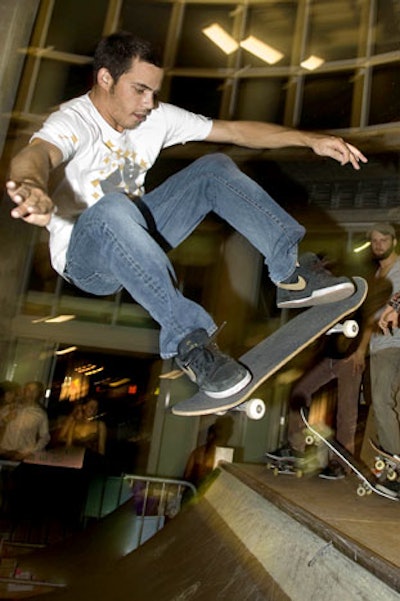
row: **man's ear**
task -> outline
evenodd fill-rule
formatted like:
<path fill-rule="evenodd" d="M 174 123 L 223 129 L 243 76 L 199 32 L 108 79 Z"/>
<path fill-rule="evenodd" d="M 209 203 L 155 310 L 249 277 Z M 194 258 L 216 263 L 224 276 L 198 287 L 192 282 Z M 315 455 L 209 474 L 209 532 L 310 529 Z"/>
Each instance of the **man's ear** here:
<path fill-rule="evenodd" d="M 113 83 L 113 79 L 109 71 L 104 67 L 100 69 L 99 70 L 97 74 L 97 84 L 104 89 L 109 90 Z"/>

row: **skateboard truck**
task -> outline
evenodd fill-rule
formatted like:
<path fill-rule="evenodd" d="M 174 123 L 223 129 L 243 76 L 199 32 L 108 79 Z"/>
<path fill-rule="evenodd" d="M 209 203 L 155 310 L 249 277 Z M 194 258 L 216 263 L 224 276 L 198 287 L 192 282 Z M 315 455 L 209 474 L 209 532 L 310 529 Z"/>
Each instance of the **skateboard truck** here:
<path fill-rule="evenodd" d="M 388 481 L 395 481 L 400 479 L 400 458 L 396 455 L 392 455 L 388 453 L 382 449 L 371 439 L 369 439 L 369 442 L 376 454 L 374 464 L 374 468 L 376 473 L 379 478 L 384 474 Z"/>
<path fill-rule="evenodd" d="M 243 403 L 225 411 L 221 411 L 216 413 L 218 415 L 224 415 L 230 411 L 237 411 L 244 412 L 249 419 L 255 420 L 259 420 L 263 418 L 265 414 L 266 410 L 265 403 L 262 399 L 256 398 L 251 398 Z"/>
<path fill-rule="evenodd" d="M 338 323 L 326 332 L 327 335 L 343 333 L 347 338 L 353 338 L 357 336 L 359 332 L 359 327 L 358 323 L 354 320 L 347 320 L 342 323 Z"/>

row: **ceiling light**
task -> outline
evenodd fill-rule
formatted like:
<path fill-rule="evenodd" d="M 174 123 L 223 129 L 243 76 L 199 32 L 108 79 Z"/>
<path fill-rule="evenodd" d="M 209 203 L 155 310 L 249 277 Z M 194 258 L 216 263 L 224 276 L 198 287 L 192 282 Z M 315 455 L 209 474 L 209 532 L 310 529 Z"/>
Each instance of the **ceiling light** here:
<path fill-rule="evenodd" d="M 250 36 L 241 42 L 240 41 L 240 46 L 257 57 L 271 65 L 276 63 L 281 60 L 285 55 L 268 45 L 263 42 L 254 36 Z"/>
<path fill-rule="evenodd" d="M 315 55 L 310 55 L 307 59 L 302 61 L 300 64 L 304 69 L 311 71 L 316 69 L 322 65 L 325 61 L 321 58 Z"/>
<path fill-rule="evenodd" d="M 371 243 L 369 242 L 371 241 L 368 241 L 353 249 L 354 254 L 355 253 L 357 253 L 361 252 L 369 247 Z"/>
<path fill-rule="evenodd" d="M 77 350 L 78 347 L 76 346 L 70 346 L 72 347 L 68 347 L 62 350 L 59 350 L 54 353 L 59 356 L 61 355 L 64 355 L 72 352 L 76 350 Z"/>
<path fill-rule="evenodd" d="M 225 53 L 228 55 L 238 49 L 239 45 L 223 28 L 216 23 L 213 24 L 203 29 L 202 28 L 202 32 L 215 44 Z"/>
<path fill-rule="evenodd" d="M 45 319 L 45 322 L 48 323 L 61 323 L 75 319 L 76 316 L 74 315 L 70 315 L 66 314 L 68 315 L 61 315 L 54 317 Z"/>

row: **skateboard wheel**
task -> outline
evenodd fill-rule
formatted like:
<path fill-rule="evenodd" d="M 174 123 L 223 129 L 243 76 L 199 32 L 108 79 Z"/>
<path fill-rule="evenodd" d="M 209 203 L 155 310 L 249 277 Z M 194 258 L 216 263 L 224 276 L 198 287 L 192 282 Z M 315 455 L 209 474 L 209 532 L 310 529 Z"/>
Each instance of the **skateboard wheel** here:
<path fill-rule="evenodd" d="M 377 459 L 375 462 L 375 469 L 379 471 L 379 472 L 384 470 L 385 466 L 385 462 L 381 459 Z"/>
<path fill-rule="evenodd" d="M 296 476 L 297 478 L 301 478 L 303 475 L 303 471 L 300 469 L 299 468 L 296 472 Z"/>
<path fill-rule="evenodd" d="M 357 489 L 357 495 L 361 497 L 366 495 L 367 492 L 364 486 L 363 485 L 359 485 Z"/>
<path fill-rule="evenodd" d="M 248 418 L 255 420 L 259 420 L 263 418 L 265 414 L 266 410 L 265 404 L 262 399 L 255 398 L 249 400 L 246 405 L 246 414 Z"/>
<path fill-rule="evenodd" d="M 308 445 L 309 446 L 314 444 L 315 442 L 314 438 L 311 434 L 306 436 L 305 441 L 306 445 Z"/>
<path fill-rule="evenodd" d="M 346 337 L 351 338 L 353 338 L 357 336 L 359 332 L 359 327 L 358 323 L 354 320 L 346 320 L 343 324 L 343 333 Z"/>
<path fill-rule="evenodd" d="M 278 476 L 279 474 L 279 469 L 276 467 L 274 467 L 273 472 L 274 476 Z"/>
<path fill-rule="evenodd" d="M 387 472 L 387 479 L 391 481 L 395 481 L 397 478 L 397 474 L 395 470 L 391 468 L 389 468 Z"/>

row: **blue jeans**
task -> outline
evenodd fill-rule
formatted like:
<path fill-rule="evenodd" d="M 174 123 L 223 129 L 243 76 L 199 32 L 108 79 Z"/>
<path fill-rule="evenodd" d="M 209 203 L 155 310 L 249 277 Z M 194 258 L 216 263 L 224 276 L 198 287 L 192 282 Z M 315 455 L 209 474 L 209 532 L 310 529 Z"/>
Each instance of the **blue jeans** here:
<path fill-rule="evenodd" d="M 146 221 L 137 206 L 122 193 L 108 193 L 80 215 L 74 227 L 67 254 L 66 277 L 84 291 L 98 295 L 109 295 L 123 287 L 160 325 L 160 354 L 163 359 L 176 355 L 179 342 L 194 329 L 203 328 L 211 335 L 217 328 L 210 315 L 198 304 L 184 297 L 176 287 L 173 268 L 165 252 L 148 230 Z M 297 256 L 297 244 L 304 234 L 304 228 L 291 217 L 256 183 L 239 170 L 227 155 L 211 154 L 201 158 L 169 178 L 157 188 L 141 198 L 151 212 L 159 233 L 174 248 L 186 238 L 210 212 L 214 212 L 247 238 L 264 256 L 272 281 L 276 283 L 285 279 L 293 272 Z"/>

